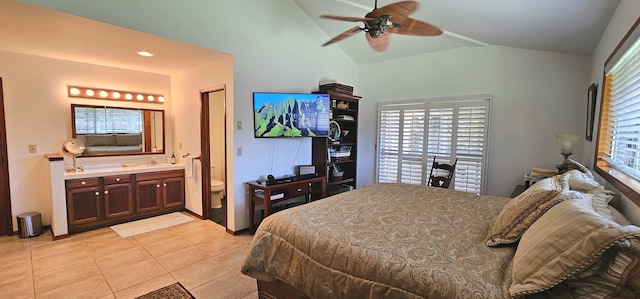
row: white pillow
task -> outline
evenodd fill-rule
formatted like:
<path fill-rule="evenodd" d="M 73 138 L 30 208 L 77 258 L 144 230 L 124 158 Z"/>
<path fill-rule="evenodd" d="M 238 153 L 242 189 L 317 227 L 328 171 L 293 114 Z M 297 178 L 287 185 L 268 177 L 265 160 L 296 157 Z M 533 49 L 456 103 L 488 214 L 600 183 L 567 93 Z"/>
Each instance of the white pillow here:
<path fill-rule="evenodd" d="M 571 190 L 575 190 L 583 193 L 587 193 L 601 186 L 598 182 L 596 182 L 593 178 L 582 172 L 574 169 L 569 171 L 564 174 L 569 176 L 569 186 Z"/>

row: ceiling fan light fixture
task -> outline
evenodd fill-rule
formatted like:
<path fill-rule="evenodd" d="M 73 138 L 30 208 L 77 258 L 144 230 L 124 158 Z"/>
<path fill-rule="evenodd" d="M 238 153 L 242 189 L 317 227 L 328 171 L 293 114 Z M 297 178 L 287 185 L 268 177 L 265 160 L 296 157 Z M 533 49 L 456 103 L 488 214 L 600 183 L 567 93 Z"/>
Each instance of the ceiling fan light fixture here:
<path fill-rule="evenodd" d="M 324 46 L 340 41 L 351 36 L 360 31 L 365 31 L 367 40 L 372 48 L 379 52 L 384 51 L 388 46 L 391 33 L 398 34 L 416 36 L 436 36 L 442 34 L 442 30 L 436 26 L 430 24 L 410 17 L 420 6 L 419 2 L 415 1 L 401 1 L 377 8 L 377 1 L 375 1 L 374 9 L 361 18 L 353 17 L 326 15 L 321 15 L 320 17 L 334 20 L 354 22 L 364 22 L 364 28 L 355 27 L 344 32 L 325 43 Z"/>

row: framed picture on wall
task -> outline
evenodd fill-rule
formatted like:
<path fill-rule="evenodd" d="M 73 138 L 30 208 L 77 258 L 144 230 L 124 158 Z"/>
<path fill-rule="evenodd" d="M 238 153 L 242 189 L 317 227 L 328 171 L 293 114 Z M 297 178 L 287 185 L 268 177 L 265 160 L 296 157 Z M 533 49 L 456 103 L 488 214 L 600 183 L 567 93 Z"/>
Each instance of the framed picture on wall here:
<path fill-rule="evenodd" d="M 592 141 L 594 122 L 594 116 L 595 112 L 596 104 L 597 84 L 593 83 L 588 87 L 587 104 L 587 114 L 586 127 L 585 140 Z"/>

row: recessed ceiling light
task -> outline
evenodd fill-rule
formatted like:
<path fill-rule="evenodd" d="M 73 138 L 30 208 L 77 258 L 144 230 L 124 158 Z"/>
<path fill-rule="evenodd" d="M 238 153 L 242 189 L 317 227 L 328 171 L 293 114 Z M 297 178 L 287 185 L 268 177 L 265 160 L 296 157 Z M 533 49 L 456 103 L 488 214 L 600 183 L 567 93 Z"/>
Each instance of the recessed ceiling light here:
<path fill-rule="evenodd" d="M 136 53 L 138 54 L 138 55 L 146 57 L 150 57 L 154 56 L 154 54 L 150 52 L 144 51 L 140 51 Z"/>

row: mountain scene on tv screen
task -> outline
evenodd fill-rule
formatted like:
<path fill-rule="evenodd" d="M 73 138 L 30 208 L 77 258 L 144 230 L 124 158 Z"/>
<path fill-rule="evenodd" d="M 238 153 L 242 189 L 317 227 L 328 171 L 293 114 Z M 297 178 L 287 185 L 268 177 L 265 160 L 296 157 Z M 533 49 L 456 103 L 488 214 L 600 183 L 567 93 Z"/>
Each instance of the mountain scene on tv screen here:
<path fill-rule="evenodd" d="M 325 134 L 329 123 L 327 107 L 323 104 L 322 99 L 304 100 L 299 100 L 291 97 L 275 104 L 271 102 L 266 103 L 261 107 L 255 109 L 255 136 L 268 137 L 277 137 L 281 136 L 288 137 L 300 137 L 304 136 L 315 137 L 318 133 Z M 323 132 L 317 132 L 317 128 L 325 128 Z"/>

